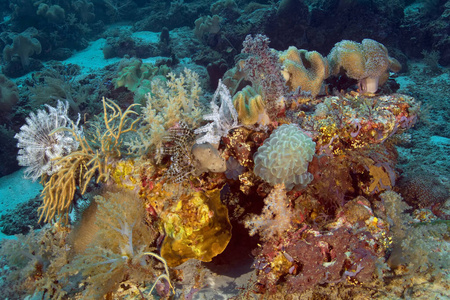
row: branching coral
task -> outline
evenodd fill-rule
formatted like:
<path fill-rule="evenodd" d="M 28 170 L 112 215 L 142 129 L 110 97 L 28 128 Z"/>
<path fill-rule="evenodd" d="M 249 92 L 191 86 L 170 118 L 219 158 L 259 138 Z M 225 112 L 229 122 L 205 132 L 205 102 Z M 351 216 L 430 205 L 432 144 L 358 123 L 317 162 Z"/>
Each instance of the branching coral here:
<path fill-rule="evenodd" d="M 417 222 L 406 211 L 412 208 L 405 203 L 400 195 L 392 191 L 386 191 L 380 195 L 385 207 L 387 216 L 390 224 L 394 241 L 392 253 L 388 262 L 392 268 L 397 268 L 401 265 L 407 266 L 404 276 L 405 279 L 415 276 L 419 273 L 424 274 L 429 273 L 437 277 L 442 276 L 449 267 L 448 253 L 449 249 L 448 243 L 440 239 L 448 233 L 448 225 L 442 222 L 433 222 L 414 224 Z"/>
<path fill-rule="evenodd" d="M 262 95 L 264 100 L 269 117 L 273 120 L 279 113 L 283 106 L 282 101 L 288 90 L 281 72 L 282 68 L 281 64 L 278 60 L 278 55 L 268 47 L 270 41 L 267 36 L 258 34 L 253 37 L 249 35 L 244 39 L 242 52 L 250 55 L 245 61 L 244 70 L 248 78 L 252 83 L 255 88 L 260 87 L 262 91 Z"/>
<path fill-rule="evenodd" d="M 290 229 L 294 215 L 292 211 L 289 207 L 289 202 L 286 195 L 286 191 L 283 184 L 276 184 L 270 193 L 264 200 L 265 206 L 260 216 L 255 215 L 250 217 L 245 220 L 245 226 L 250 229 L 249 234 L 252 236 L 259 232 L 262 238 L 267 240 L 279 237 L 286 231 Z"/>
<path fill-rule="evenodd" d="M 146 106 L 142 110 L 142 117 L 143 123 L 137 132 L 139 137 L 136 141 L 126 142 L 132 152 L 139 154 L 145 154 L 150 150 L 155 150 L 155 147 L 160 147 L 164 137 L 167 133 L 168 129 L 174 126 L 181 121 L 193 128 L 199 124 L 203 111 L 200 104 L 200 99 L 202 91 L 199 85 L 199 76 L 194 72 L 186 69 L 178 77 L 173 73 L 168 73 L 168 81 L 154 80 L 151 82 L 152 90 L 147 96 Z"/>
<path fill-rule="evenodd" d="M 43 206 L 40 208 L 41 212 L 41 220 L 44 216 L 45 223 L 51 220 L 56 216 L 64 216 L 67 222 L 68 215 L 77 186 L 80 187 L 81 194 L 84 194 L 92 178 L 96 176 L 96 182 L 105 181 L 109 178 L 108 165 L 112 163 L 114 159 L 120 158 L 122 154 L 121 148 L 125 134 L 136 130 L 135 127 L 138 119 L 133 120 L 129 115 L 138 114 L 132 110 L 134 105 L 129 107 L 123 112 L 113 101 L 103 98 L 104 115 L 102 127 L 98 126 L 94 126 L 96 130 L 90 140 L 73 129 L 62 127 L 56 129 L 48 135 L 51 136 L 63 132 L 68 132 L 72 133 L 74 140 L 79 144 L 80 149 L 69 154 L 61 157 L 54 160 L 54 164 L 58 167 L 58 171 L 51 175 L 50 179 L 46 182 L 42 192 L 43 200 Z"/>
<path fill-rule="evenodd" d="M 46 226 L 39 232 L 32 230 L 26 236 L 17 234 L 16 239 L 8 240 L 2 240 L 0 250 L 0 255 L 2 262 L 6 263 L 8 267 L 2 270 L 2 281 L 1 285 L 3 297 L 10 299 L 21 299 L 25 298 L 27 293 L 41 292 L 42 298 L 49 299 L 66 299 L 68 288 L 70 285 L 66 277 L 58 274 L 61 268 L 66 265 L 69 258 L 69 253 L 65 244 L 68 232 L 67 228 Z"/>
<path fill-rule="evenodd" d="M 232 102 L 232 98 L 228 89 L 220 80 L 218 86 L 210 103 L 210 105 L 212 112 L 203 116 L 203 119 L 211 122 L 195 130 L 194 133 L 203 135 L 195 141 L 199 144 L 208 143 L 214 145 L 218 145 L 222 137 L 227 135 L 230 130 L 238 127 L 238 114 Z M 220 100 L 220 106 L 216 103 Z"/>

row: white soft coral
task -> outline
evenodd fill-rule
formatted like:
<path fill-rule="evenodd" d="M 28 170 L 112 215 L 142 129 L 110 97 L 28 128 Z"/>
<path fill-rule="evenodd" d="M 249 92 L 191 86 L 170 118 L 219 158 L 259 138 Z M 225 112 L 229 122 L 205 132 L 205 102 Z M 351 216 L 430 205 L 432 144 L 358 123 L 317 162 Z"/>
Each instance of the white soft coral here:
<path fill-rule="evenodd" d="M 245 227 L 250 229 L 249 232 L 250 236 L 254 235 L 258 232 L 261 236 L 262 239 L 267 240 L 281 236 L 283 233 L 291 228 L 291 222 L 294 216 L 294 215 L 289 206 L 289 201 L 286 195 L 284 184 L 276 184 L 270 193 L 264 200 L 265 205 L 261 214 L 262 215 L 252 215 L 244 221 Z"/>
<path fill-rule="evenodd" d="M 220 141 L 221 137 L 226 136 L 230 130 L 239 127 L 238 122 L 238 114 L 232 102 L 232 98 L 227 87 L 219 80 L 218 86 L 210 103 L 211 113 L 203 116 L 203 120 L 213 121 L 199 128 L 194 131 L 195 134 L 205 134 L 196 140 L 197 144 L 209 143 L 216 146 Z M 217 105 L 220 99 L 220 107 Z"/>

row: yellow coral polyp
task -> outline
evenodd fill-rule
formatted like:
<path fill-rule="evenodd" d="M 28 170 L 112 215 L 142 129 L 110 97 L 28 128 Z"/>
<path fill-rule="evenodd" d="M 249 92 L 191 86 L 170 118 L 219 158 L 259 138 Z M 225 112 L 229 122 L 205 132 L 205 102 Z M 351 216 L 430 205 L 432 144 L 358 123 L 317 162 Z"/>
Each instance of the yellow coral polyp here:
<path fill-rule="evenodd" d="M 214 257 L 223 252 L 231 239 L 231 227 L 226 206 L 221 203 L 220 198 L 220 190 L 216 189 L 205 192 L 195 192 L 189 195 L 182 196 L 177 204 L 167 210 L 161 216 L 163 226 L 166 236 L 162 245 L 161 251 L 161 255 L 167 262 L 170 267 L 175 267 L 190 259 L 197 259 L 208 263 Z"/>

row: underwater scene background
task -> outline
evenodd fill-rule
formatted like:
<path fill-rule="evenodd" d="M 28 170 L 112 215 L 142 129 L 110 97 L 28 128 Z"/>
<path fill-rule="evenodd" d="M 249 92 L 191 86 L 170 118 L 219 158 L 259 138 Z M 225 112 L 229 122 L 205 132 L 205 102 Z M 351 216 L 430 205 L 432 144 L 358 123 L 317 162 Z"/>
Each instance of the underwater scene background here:
<path fill-rule="evenodd" d="M 449 241 L 450 227 L 450 113 L 450 1 L 440 0 L 256 0 L 162 0 L 0 0 L 0 68 L 0 299 L 450 299 Z"/>

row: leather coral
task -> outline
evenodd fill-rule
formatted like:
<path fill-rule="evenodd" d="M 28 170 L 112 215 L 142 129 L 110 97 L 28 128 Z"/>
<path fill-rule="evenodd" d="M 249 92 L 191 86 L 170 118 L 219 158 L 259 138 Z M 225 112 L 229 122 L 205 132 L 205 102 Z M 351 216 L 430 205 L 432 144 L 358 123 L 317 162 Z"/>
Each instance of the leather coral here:
<path fill-rule="evenodd" d="M 398 72 L 401 68 L 400 64 L 396 59 L 392 58 L 388 55 L 388 51 L 384 45 L 372 39 L 364 39 L 361 43 L 345 40 L 335 44 L 335 45 L 327 57 L 329 62 L 331 75 L 336 75 L 344 71 L 348 77 L 358 80 L 360 91 L 370 93 L 375 93 L 380 85 L 384 84 L 387 80 L 389 76 L 389 71 Z"/>
<path fill-rule="evenodd" d="M 291 46 L 285 51 L 280 53 L 279 59 L 283 66 L 283 70 L 282 73 L 287 82 L 287 84 L 291 90 L 295 90 L 299 87 L 304 91 L 310 92 L 313 97 L 317 96 L 321 89 L 323 81 L 329 76 L 328 62 L 321 54 L 316 51 L 309 51 Z"/>

